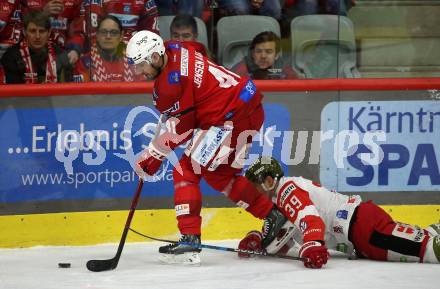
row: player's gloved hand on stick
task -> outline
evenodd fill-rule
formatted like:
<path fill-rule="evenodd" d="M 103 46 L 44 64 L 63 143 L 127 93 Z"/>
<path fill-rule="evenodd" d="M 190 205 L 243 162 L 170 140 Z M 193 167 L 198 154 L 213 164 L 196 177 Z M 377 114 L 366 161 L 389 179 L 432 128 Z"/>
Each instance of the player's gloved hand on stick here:
<path fill-rule="evenodd" d="M 166 157 L 166 155 L 155 148 L 151 143 L 150 146 L 143 151 L 140 157 L 137 161 L 135 170 L 139 177 L 143 178 L 147 174 L 151 176 L 155 174 L 159 169 L 163 161 Z"/>
<path fill-rule="evenodd" d="M 310 241 L 303 244 L 300 249 L 299 253 L 299 257 L 306 258 L 303 262 L 305 267 L 310 268 L 320 268 L 327 263 L 329 256 L 328 250 L 325 245 L 318 241 Z"/>
<path fill-rule="evenodd" d="M 257 231 L 250 231 L 239 243 L 238 249 L 242 250 L 253 251 L 261 252 L 262 251 L 262 247 L 261 242 L 263 237 L 262 236 L 261 232 Z M 238 252 L 238 256 L 241 258 L 249 258 L 251 255 L 247 253 L 242 252 Z"/>
<path fill-rule="evenodd" d="M 159 169 L 162 162 L 167 156 L 175 147 L 186 139 L 192 134 L 192 130 L 189 130 L 181 134 L 178 134 L 175 129 L 178 124 L 180 120 L 176 118 L 170 118 L 164 123 L 165 130 L 158 136 L 152 140 L 147 148 L 142 152 L 141 156 L 137 161 L 135 170 L 139 177 L 143 178 L 147 174 L 151 176 L 155 174 Z"/>

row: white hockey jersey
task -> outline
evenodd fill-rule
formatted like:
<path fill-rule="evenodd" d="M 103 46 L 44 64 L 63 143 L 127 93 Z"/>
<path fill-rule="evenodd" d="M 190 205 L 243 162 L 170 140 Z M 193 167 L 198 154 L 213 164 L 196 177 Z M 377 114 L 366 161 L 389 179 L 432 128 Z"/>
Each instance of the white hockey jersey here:
<path fill-rule="evenodd" d="M 288 218 L 291 223 L 285 226 L 288 239 L 282 237 L 274 240 L 266 249 L 269 253 L 276 253 L 290 238 L 301 245 L 304 242 L 315 240 L 324 241 L 328 248 L 340 251 L 346 253 L 351 251 L 353 246 L 348 239 L 349 224 L 355 209 L 361 202 L 361 197 L 357 195 L 348 196 L 332 191 L 301 177 L 282 177 L 279 182 L 272 200 L 278 207 Z M 295 224 L 292 229 L 291 224 Z"/>

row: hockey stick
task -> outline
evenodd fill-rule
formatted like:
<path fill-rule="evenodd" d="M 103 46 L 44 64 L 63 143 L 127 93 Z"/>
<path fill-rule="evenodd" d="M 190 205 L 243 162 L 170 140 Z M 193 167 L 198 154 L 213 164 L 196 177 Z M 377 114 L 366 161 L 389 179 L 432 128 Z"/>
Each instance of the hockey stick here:
<path fill-rule="evenodd" d="M 86 265 L 87 269 L 94 272 L 98 272 L 112 270 L 116 268 L 118 264 L 126 239 L 130 226 L 140 195 L 143 185 L 144 180 L 140 177 L 137 189 L 133 198 L 129 213 L 126 222 L 118 247 L 116 255 L 113 258 L 104 260 L 89 260 Z M 163 123 L 163 119 L 164 115 L 162 113 L 158 119 L 158 123 L 155 130 L 155 137 L 159 134 L 161 127 Z"/>
<path fill-rule="evenodd" d="M 120 241 L 118 247 L 116 255 L 113 258 L 104 260 L 89 260 L 86 265 L 88 270 L 95 272 L 107 271 L 115 269 L 117 266 L 122 253 L 123 247 L 124 247 L 128 231 L 130 229 L 130 225 L 138 202 L 143 185 L 143 181 L 141 177 L 138 184 L 137 189 L 133 198 L 128 216 L 126 222 Z"/>
<path fill-rule="evenodd" d="M 219 246 L 204 244 L 199 244 L 195 245 L 194 243 L 195 248 L 203 248 L 217 250 L 232 252 L 249 254 L 253 255 L 278 258 L 293 260 L 304 261 L 307 259 L 306 258 L 290 256 L 281 255 L 268 253 L 265 251 L 256 251 L 239 249 L 227 247 Z M 152 240 L 169 243 L 175 244 L 180 242 L 170 240 L 157 238 L 146 235 L 135 230 L 131 228 L 129 228 L 129 230 L 139 235 Z M 180 243 L 181 244 L 188 245 L 192 246 L 193 244 L 189 243 Z"/>

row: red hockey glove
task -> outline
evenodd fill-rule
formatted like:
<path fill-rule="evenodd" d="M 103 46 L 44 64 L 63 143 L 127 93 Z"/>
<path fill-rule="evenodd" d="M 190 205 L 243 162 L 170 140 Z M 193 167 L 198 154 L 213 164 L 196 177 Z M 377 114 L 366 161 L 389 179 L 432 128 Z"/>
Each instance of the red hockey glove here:
<path fill-rule="evenodd" d="M 246 236 L 246 237 L 241 240 L 238 247 L 239 250 L 256 251 L 260 252 L 262 251 L 262 247 L 261 243 L 262 239 L 262 235 L 261 232 L 255 231 L 250 231 Z M 243 252 L 238 252 L 238 256 L 241 258 L 249 258 L 251 255 L 247 253 Z"/>
<path fill-rule="evenodd" d="M 173 149 L 182 142 L 190 137 L 193 131 L 189 130 L 179 135 L 176 131 L 176 126 L 179 124 L 180 120 L 172 117 L 167 120 L 164 124 L 157 124 L 165 127 L 165 131 L 153 139 L 137 161 L 135 171 L 142 179 L 145 175 L 145 173 L 151 176 L 155 174 L 159 169 L 162 162 Z"/>
<path fill-rule="evenodd" d="M 310 241 L 303 244 L 299 252 L 299 256 L 303 258 L 307 258 L 303 261 L 305 267 L 310 268 L 321 268 L 325 264 L 326 264 L 329 257 L 328 251 L 325 245 L 317 241 Z"/>
<path fill-rule="evenodd" d="M 166 155 L 158 150 L 152 145 L 149 146 L 149 147 L 145 149 L 141 156 L 137 161 L 135 170 L 139 177 L 143 178 L 145 175 L 145 173 L 151 176 L 155 174 L 159 169 L 161 165 L 163 160 L 165 159 Z"/>

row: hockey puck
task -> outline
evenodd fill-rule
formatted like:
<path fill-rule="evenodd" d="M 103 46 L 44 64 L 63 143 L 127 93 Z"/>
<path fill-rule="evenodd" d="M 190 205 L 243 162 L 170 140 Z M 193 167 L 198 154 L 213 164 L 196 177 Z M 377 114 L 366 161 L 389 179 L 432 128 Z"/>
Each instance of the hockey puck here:
<path fill-rule="evenodd" d="M 70 268 L 71 267 L 71 263 L 58 263 L 58 267 L 61 268 Z"/>

